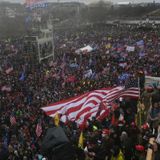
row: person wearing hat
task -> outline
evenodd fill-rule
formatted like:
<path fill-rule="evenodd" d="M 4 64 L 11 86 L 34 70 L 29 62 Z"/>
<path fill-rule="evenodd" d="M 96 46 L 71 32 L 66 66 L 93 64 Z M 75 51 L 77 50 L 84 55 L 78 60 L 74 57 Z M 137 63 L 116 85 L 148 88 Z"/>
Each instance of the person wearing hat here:
<path fill-rule="evenodd" d="M 159 107 L 157 102 L 153 103 L 153 107 L 152 105 L 148 113 L 148 121 L 152 128 L 153 128 L 157 127 L 159 122 L 160 116 L 160 107 Z"/>
<path fill-rule="evenodd" d="M 154 89 L 152 93 L 151 92 L 152 100 L 152 104 L 157 103 L 160 101 L 160 92 L 157 86 L 158 85 L 154 83 L 153 85 Z"/>
<path fill-rule="evenodd" d="M 150 107 L 151 103 L 151 93 L 149 93 L 147 89 L 145 89 L 142 91 L 141 100 L 142 104 L 144 104 L 146 113 L 147 113 Z M 147 117 L 146 116 L 146 118 L 147 118 Z"/>
<path fill-rule="evenodd" d="M 135 148 L 135 154 L 133 160 L 145 160 L 146 159 L 145 148 L 144 146 L 140 145 L 136 145 Z"/>
<path fill-rule="evenodd" d="M 88 145 L 84 148 L 84 152 L 87 160 L 93 159 L 95 155 L 95 147 L 96 145 L 93 139 L 90 139 L 87 144 Z"/>
<path fill-rule="evenodd" d="M 146 110 L 145 105 L 141 102 L 143 101 L 139 101 L 137 107 L 137 125 L 140 126 L 145 123 L 147 115 L 147 111 L 149 110 Z"/>
<path fill-rule="evenodd" d="M 102 137 L 104 137 L 109 136 L 110 132 L 110 130 L 108 129 L 103 129 L 102 132 Z"/>
<path fill-rule="evenodd" d="M 132 150 L 133 146 L 132 141 L 130 137 L 128 135 L 126 131 L 122 131 L 120 138 L 121 142 L 121 147 L 124 154 L 125 160 L 131 160 L 131 158 L 133 155 L 133 148 Z"/>
<path fill-rule="evenodd" d="M 157 137 L 154 145 L 155 159 L 155 160 L 159 160 L 160 158 L 160 122 L 157 129 L 158 130 Z"/>

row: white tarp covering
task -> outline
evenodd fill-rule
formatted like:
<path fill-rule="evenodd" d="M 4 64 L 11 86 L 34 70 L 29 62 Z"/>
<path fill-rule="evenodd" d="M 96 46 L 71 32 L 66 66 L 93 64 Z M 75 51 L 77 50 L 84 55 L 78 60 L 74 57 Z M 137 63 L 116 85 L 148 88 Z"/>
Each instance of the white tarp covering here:
<path fill-rule="evenodd" d="M 82 52 L 88 52 L 86 53 L 93 51 L 93 48 L 89 45 L 86 46 L 77 50 L 76 51 L 77 55 L 78 54 Z"/>

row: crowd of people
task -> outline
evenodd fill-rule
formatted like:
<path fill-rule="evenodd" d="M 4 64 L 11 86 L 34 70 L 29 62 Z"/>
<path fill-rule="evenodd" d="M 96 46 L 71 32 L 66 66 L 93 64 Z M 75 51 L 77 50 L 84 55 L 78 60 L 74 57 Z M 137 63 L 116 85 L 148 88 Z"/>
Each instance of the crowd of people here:
<path fill-rule="evenodd" d="M 51 159 L 50 155 L 43 154 L 42 149 L 42 142 L 47 129 L 54 126 L 53 119 L 46 116 L 40 108 L 55 102 L 72 97 L 97 89 L 124 85 L 127 78 L 132 77 L 140 77 L 141 96 L 139 101 L 129 98 L 119 99 L 115 102 L 118 107 L 114 110 L 104 119 L 100 122 L 94 117 L 88 121 L 88 127 L 84 129 L 84 147 L 78 148 L 78 140 L 81 131 L 73 121 L 66 124 L 60 123 L 69 139 L 75 151 L 75 159 L 84 160 L 145 160 L 149 139 L 151 137 L 157 138 L 152 148 L 155 155 L 155 160 L 160 160 L 160 141 L 157 137 L 160 132 L 160 93 L 156 85 L 158 84 L 153 84 L 152 90 L 146 90 L 144 86 L 144 76 L 147 75 L 156 77 L 160 77 L 160 32 L 158 27 L 151 30 L 140 30 L 135 26 L 122 26 L 98 26 L 72 32 L 68 31 L 61 33 L 55 34 L 55 60 L 49 59 L 39 62 L 36 53 L 28 53 L 28 48 L 23 46 L 23 42 L 19 40 L 1 41 L 0 44 L 0 134 L 0 160 L 38 160 Z M 89 53 L 87 51 L 76 55 L 76 50 L 87 45 L 92 46 L 93 51 Z M 40 122 L 42 129 L 42 133 L 38 136 L 35 129 Z M 127 46 L 133 46 L 134 50 L 126 50 Z M 142 111 L 138 119 L 139 110 Z M 136 42 L 142 42 L 141 44 Z"/>

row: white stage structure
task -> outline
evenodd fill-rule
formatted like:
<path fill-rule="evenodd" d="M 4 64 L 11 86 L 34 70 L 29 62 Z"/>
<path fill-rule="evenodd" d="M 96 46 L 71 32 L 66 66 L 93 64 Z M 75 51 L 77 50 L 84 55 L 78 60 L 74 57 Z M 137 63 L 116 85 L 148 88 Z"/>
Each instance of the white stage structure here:
<path fill-rule="evenodd" d="M 35 50 L 38 55 L 38 59 L 41 64 L 42 59 L 43 60 L 51 57 L 54 59 L 54 46 L 53 33 L 52 28 L 51 26 L 46 29 L 40 29 L 40 30 L 38 34 L 39 35 L 30 36 L 26 36 L 25 39 L 25 43 L 31 44 L 28 46 L 26 46 L 30 48 L 32 44 L 33 46 L 34 44 L 34 50 L 35 48 L 34 52 L 35 52 Z M 33 50 L 32 51 L 33 53 Z"/>

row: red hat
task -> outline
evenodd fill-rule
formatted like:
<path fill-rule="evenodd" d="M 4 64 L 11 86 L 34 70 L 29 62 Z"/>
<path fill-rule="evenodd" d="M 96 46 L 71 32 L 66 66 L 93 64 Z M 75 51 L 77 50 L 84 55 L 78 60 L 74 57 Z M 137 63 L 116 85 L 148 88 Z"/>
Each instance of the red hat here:
<path fill-rule="evenodd" d="M 140 127 L 143 129 L 146 130 L 149 128 L 149 124 L 147 123 L 146 123 Z"/>
<path fill-rule="evenodd" d="M 137 151 L 144 151 L 145 147 L 144 149 L 144 146 L 140 145 L 136 145 L 135 148 Z"/>
<path fill-rule="evenodd" d="M 109 135 L 110 134 L 110 130 L 108 129 L 103 129 L 102 134 L 105 135 Z"/>

